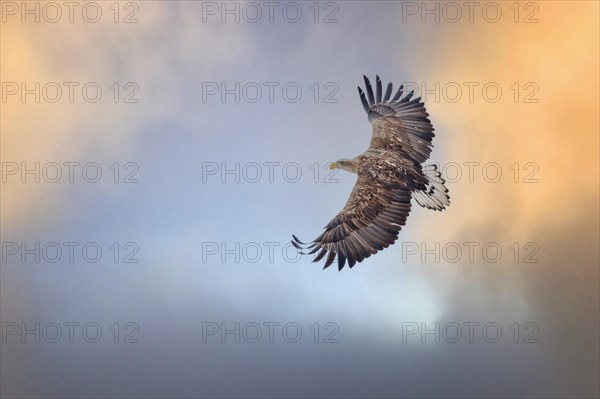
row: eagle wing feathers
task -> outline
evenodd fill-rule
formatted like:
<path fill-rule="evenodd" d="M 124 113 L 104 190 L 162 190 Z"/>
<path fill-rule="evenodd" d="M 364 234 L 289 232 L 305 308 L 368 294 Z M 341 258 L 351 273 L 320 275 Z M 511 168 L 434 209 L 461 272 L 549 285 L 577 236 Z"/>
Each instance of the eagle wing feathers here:
<path fill-rule="evenodd" d="M 364 76 L 367 98 L 359 86 L 359 93 L 363 107 L 373 127 L 371 147 L 386 148 L 392 149 L 402 147 L 415 163 L 421 164 L 429 158 L 432 148 L 432 140 L 435 135 L 433 126 L 428 118 L 429 114 L 425 111 L 425 106 L 420 97 L 410 100 L 415 92 L 411 92 L 402 98 L 403 88 L 402 84 L 393 99 L 387 101 L 388 93 L 392 93 L 392 83 L 389 83 L 385 98 L 381 99 L 381 79 L 376 76 L 377 98 L 374 97 L 372 88 L 368 78 Z"/>
<path fill-rule="evenodd" d="M 327 255 L 324 268 L 331 266 L 337 256 L 339 271 L 343 268 L 346 262 L 351 267 L 395 242 L 401 229 L 405 224 L 411 208 L 411 187 L 396 179 L 390 181 L 385 178 L 390 175 L 373 176 L 372 170 L 359 171 L 358 178 L 345 206 L 325 227 L 325 231 L 308 246 L 300 241 L 295 236 L 292 242 L 297 248 L 310 250 L 306 254 L 316 254 L 314 262 L 320 261 Z"/>

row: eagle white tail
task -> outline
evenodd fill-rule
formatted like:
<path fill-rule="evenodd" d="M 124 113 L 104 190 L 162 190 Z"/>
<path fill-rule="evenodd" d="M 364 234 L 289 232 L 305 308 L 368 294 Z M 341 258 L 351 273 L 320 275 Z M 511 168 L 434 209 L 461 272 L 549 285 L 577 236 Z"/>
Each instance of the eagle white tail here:
<path fill-rule="evenodd" d="M 438 170 L 436 165 L 425 165 L 423 168 L 423 174 L 427 177 L 428 182 L 425 190 L 417 190 L 413 192 L 413 197 L 420 206 L 434 210 L 444 210 L 450 203 L 450 199 L 448 194 L 448 190 L 444 185 L 445 181 Z"/>

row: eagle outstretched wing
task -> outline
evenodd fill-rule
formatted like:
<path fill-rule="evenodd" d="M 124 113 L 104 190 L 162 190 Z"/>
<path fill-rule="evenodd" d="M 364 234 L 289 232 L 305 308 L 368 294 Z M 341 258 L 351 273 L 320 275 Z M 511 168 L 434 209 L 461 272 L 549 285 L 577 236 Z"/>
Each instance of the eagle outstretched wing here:
<path fill-rule="evenodd" d="M 301 250 L 309 249 L 308 254 L 317 254 L 313 262 L 317 262 L 327 256 L 324 268 L 329 267 L 334 261 L 337 254 L 338 270 L 342 269 L 347 261 L 350 267 L 394 243 L 398 237 L 398 233 L 405 224 L 411 208 L 411 188 L 404 182 L 393 179 L 389 180 L 375 175 L 372 170 L 365 170 L 359 173 L 357 181 L 343 210 L 325 226 L 325 231 L 309 245 L 302 243 L 295 235 L 292 242 L 295 247 Z"/>
<path fill-rule="evenodd" d="M 388 84 L 385 94 L 382 93 L 382 83 L 378 75 L 376 78 L 376 89 L 375 96 L 369 79 L 363 75 L 365 83 L 367 98 L 360 86 L 358 89 L 362 104 L 373 127 L 370 148 L 383 148 L 394 151 L 400 148 L 419 165 L 429 158 L 432 148 L 432 141 L 435 134 L 424 105 L 420 97 L 411 100 L 414 93 L 413 91 L 401 99 L 403 88 L 402 84 L 392 99 L 392 83 Z"/>

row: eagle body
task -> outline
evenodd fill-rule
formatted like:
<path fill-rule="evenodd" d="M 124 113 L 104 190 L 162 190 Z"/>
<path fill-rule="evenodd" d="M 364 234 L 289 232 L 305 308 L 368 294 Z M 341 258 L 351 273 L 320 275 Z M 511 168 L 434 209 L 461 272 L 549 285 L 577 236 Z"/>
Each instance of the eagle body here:
<path fill-rule="evenodd" d="M 385 95 L 382 90 L 381 80 L 376 76 L 376 90 L 374 94 L 369 80 L 365 75 L 366 94 L 358 87 L 362 104 L 372 126 L 372 137 L 368 150 L 353 159 L 341 159 L 332 164 L 332 168 L 339 168 L 357 174 L 357 181 L 343 209 L 325 227 L 325 231 L 309 244 L 303 243 L 294 235 L 292 242 L 296 248 L 309 251 L 301 253 L 315 254 L 315 262 L 325 258 L 325 268 L 329 267 L 337 257 L 339 271 L 347 263 L 351 267 L 394 243 L 411 210 L 411 200 L 413 196 L 419 205 L 434 210 L 444 210 L 449 204 L 449 196 L 443 180 L 435 165 L 424 165 L 431 152 L 434 133 L 423 103 L 418 98 L 411 100 L 412 92 L 402 98 L 402 85 L 392 98 L 392 83 L 388 84 Z"/>
<path fill-rule="evenodd" d="M 372 147 L 354 159 L 357 163 L 357 174 L 360 175 L 364 174 L 370 176 L 373 183 L 380 182 L 390 188 L 396 187 L 398 184 L 410 186 L 415 189 L 424 189 L 427 182 L 427 179 L 422 170 L 421 165 L 409 161 L 406 157 L 402 156 L 402 150 L 391 150 Z"/>

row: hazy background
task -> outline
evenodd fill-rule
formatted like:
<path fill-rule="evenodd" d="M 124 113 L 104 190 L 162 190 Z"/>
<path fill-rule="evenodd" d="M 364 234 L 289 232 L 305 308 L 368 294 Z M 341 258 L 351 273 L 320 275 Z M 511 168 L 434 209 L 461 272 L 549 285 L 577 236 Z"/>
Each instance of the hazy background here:
<path fill-rule="evenodd" d="M 227 2 L 229 9 L 239 8 L 240 20 L 223 12 L 224 3 L 142 1 L 120 5 L 117 24 L 113 2 L 97 2 L 102 12 L 99 22 L 86 22 L 79 3 L 70 22 L 66 5 L 58 22 L 51 23 L 56 11 L 39 2 L 40 23 L 31 14 L 22 22 L 21 2 L 3 2 L 0 44 L 2 95 L 0 106 L 2 174 L 1 201 L 2 264 L 0 269 L 1 395 L 7 397 L 598 397 L 599 393 L 599 208 L 598 204 L 599 156 L 599 7 L 597 2 L 478 3 L 472 11 L 460 1 L 460 16 L 447 3 L 381 2 L 277 3 L 270 23 L 268 6 L 258 1 L 263 15 L 254 23 L 255 10 L 244 3 Z M 370 128 L 355 89 L 365 75 L 385 81 L 417 83 L 437 132 L 431 161 L 446 167 L 452 205 L 440 214 L 415 205 L 396 245 L 353 268 L 337 272 L 283 250 L 293 232 L 308 241 L 344 206 L 356 178 L 341 171 L 327 184 L 326 162 L 357 155 L 369 146 Z M 66 166 L 58 183 L 47 182 L 41 170 L 51 162 L 99 163 L 103 177 L 95 184 L 83 180 L 80 166 L 69 183 Z M 71 263 L 65 246 L 57 263 L 11 254 L 11 242 L 33 248 L 36 244 L 79 242 Z M 462 325 L 462 339 L 453 344 L 454 329 L 436 336 L 406 335 L 408 325 L 434 329 L 437 321 L 442 326 Z M 236 344 L 234 334 L 202 336 L 207 325 L 250 326 Z M 207 82 L 232 89 L 240 81 L 240 100 L 206 94 Z M 102 97 L 94 104 L 83 99 L 80 88 L 91 81 L 102 87 Z M 99 261 L 91 264 L 80 255 L 83 244 L 95 242 L 103 251 Z M 87 323 L 97 323 L 103 331 L 97 343 L 86 342 L 80 330 Z M 40 81 L 40 99 L 7 94 L 24 82 L 30 90 Z M 62 86 L 62 98 L 53 104 L 41 93 L 49 81 Z M 486 340 L 480 328 L 494 322 L 503 330 L 496 344 Z M 285 323 L 298 323 L 303 334 L 295 344 L 280 331 Z M 271 182 L 265 166 L 257 183 L 252 163 L 278 162 Z M 303 91 L 296 103 L 283 96 L 282 86 L 291 83 Z M 40 183 L 33 174 L 21 176 L 22 162 L 30 169 L 40 162 Z M 244 97 L 241 88 L 252 81 L 264 89 L 255 103 L 251 84 Z M 32 329 L 40 322 L 40 343 L 32 333 L 21 338 L 21 326 Z M 80 323 L 71 343 L 64 323 Z M 247 322 L 262 325 L 262 338 L 252 344 L 255 332 Z M 222 164 L 231 170 L 239 163 L 240 177 L 220 173 Z M 72 104 L 64 82 L 78 82 Z M 54 333 L 51 322 L 62 326 L 62 338 L 52 344 Z M 278 83 L 271 103 L 264 81 Z M 271 343 L 265 322 L 279 323 Z M 480 323 L 469 343 L 467 322 Z M 222 244 L 237 253 L 207 253 Z M 136 343 L 122 341 L 137 325 Z M 137 86 L 136 104 L 123 101 Z M 136 264 L 123 261 L 137 247 Z M 216 164 L 220 168 L 214 176 L 202 172 Z M 122 182 L 132 170 L 137 183 Z M 122 22 L 129 13 L 138 23 Z M 114 162 L 121 172 L 114 183 Z M 296 163 L 303 174 L 295 181 Z M 270 260 L 266 243 L 275 247 Z M 298 7 L 303 14 L 292 24 Z M 120 333 L 114 343 L 114 322 Z M 94 18 L 95 7 L 84 16 Z M 472 260 L 467 245 L 475 248 Z"/>

